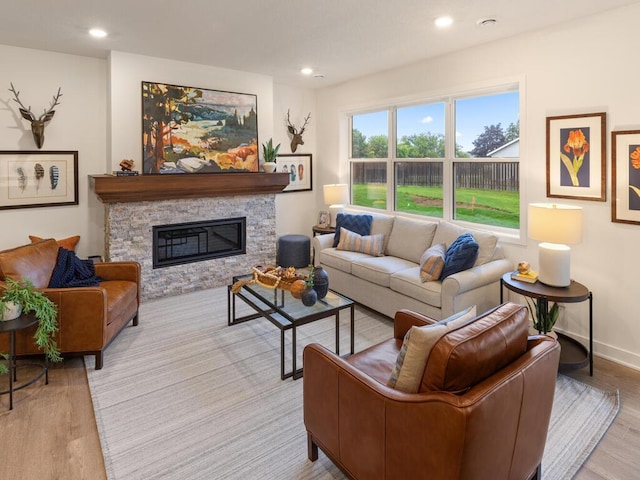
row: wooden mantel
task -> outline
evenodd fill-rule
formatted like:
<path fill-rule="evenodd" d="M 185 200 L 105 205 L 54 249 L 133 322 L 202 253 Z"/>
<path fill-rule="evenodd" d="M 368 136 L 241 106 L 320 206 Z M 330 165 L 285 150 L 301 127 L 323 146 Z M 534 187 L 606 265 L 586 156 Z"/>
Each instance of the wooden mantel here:
<path fill-rule="evenodd" d="M 237 195 L 247 195 L 280 193 L 289 183 L 289 173 L 213 173 L 211 174 L 167 174 L 127 176 L 103 175 L 89 175 L 93 182 L 95 193 L 103 203 L 152 201 L 172 199 L 198 198 Z"/>

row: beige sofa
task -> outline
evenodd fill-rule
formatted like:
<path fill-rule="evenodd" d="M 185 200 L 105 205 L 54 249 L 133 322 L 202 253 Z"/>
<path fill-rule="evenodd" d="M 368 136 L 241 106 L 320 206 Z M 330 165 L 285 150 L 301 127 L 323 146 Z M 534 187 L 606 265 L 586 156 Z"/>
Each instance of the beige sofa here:
<path fill-rule="evenodd" d="M 446 221 L 435 222 L 382 214 L 372 214 L 371 235 L 384 233 L 384 256 L 376 257 L 357 252 L 338 250 L 332 246 L 334 234 L 316 236 L 313 240 L 314 263 L 323 267 L 329 275 L 331 289 L 347 296 L 357 302 L 392 318 L 399 309 L 408 309 L 422 313 L 436 319 L 442 319 L 469 306 L 476 305 L 478 312 L 484 312 L 500 303 L 500 277 L 513 269 L 512 262 L 506 259 L 496 236 L 487 232 L 463 228 Z M 479 245 L 478 259 L 472 268 L 452 275 L 441 281 L 421 282 L 419 261 L 424 251 L 432 245 L 443 243 L 448 247 L 460 234 L 471 232 Z"/>

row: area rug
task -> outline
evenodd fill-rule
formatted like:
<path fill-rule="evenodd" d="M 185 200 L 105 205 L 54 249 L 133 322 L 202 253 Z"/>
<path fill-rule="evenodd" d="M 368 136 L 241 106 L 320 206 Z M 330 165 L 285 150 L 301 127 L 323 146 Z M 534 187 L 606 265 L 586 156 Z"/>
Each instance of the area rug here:
<path fill-rule="evenodd" d="M 280 380 L 280 331 L 267 321 L 258 319 L 231 327 L 227 326 L 227 288 L 218 288 L 147 302 L 141 306 L 139 326 L 126 328 L 106 351 L 104 369 L 95 371 L 93 356 L 84 357 L 108 478 L 112 480 L 189 479 L 338 480 L 346 477 L 321 453 L 317 462 L 307 461 L 306 435 L 302 417 L 302 381 Z M 543 461 L 544 480 L 572 478 L 606 431 L 618 411 L 618 392 L 603 392 L 564 376 L 559 376 L 546 451 Z M 393 326 L 391 320 L 356 307 L 356 352 L 391 336 Z M 335 349 L 334 320 L 326 319 L 302 327 L 298 332 L 299 346 L 314 340 Z M 349 343 L 348 314 L 341 316 L 341 348 L 346 351 Z M 290 366 L 290 343 L 285 357 Z"/>

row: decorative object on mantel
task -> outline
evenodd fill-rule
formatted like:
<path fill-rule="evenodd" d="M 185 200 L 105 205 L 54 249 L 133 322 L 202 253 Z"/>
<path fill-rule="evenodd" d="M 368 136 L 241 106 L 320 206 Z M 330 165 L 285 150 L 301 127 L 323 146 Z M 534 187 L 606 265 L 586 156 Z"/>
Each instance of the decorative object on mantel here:
<path fill-rule="evenodd" d="M 277 171 L 283 173 L 290 173 L 289 184 L 284 190 L 283 193 L 305 191 L 312 191 L 312 154 L 280 154 L 276 161 Z"/>
<path fill-rule="evenodd" d="M 44 131 L 46 123 L 52 120 L 55 113 L 54 107 L 59 105 L 59 100 L 62 95 L 61 92 L 61 87 L 59 87 L 57 94 L 53 96 L 53 100 L 48 110 L 46 108 L 43 114 L 36 119 L 35 115 L 31 111 L 31 107 L 26 108 L 19 99 L 19 91 L 16 90 L 12 83 L 10 83 L 11 87 L 9 90 L 14 94 L 14 101 L 20 106 L 19 110 L 23 118 L 30 121 L 33 138 L 38 149 L 42 149 L 44 142 Z"/>
<path fill-rule="evenodd" d="M 143 131 L 142 141 L 143 159 L 142 171 L 146 174 L 246 172 L 258 172 L 257 95 L 142 81 L 142 109 Z"/>
<path fill-rule="evenodd" d="M 114 171 L 113 174 L 117 176 L 134 176 L 139 174 L 139 172 L 132 169 L 135 163 L 133 159 L 123 159 L 120 163 L 121 171 Z"/>
<path fill-rule="evenodd" d="M 0 151 L 0 171 L 4 172 L 0 177 L 0 209 L 32 208 L 37 207 L 71 205 L 78 205 L 78 151 L 36 151 Z"/>
<path fill-rule="evenodd" d="M 304 123 L 299 132 L 295 126 L 291 123 L 290 118 L 290 113 L 288 109 L 287 114 L 287 125 L 288 131 L 292 136 L 291 144 L 290 145 L 292 154 L 296 152 L 298 145 L 304 145 L 304 140 L 303 142 L 302 136 L 311 117 L 311 113 L 310 112 L 304 120 Z"/>
<path fill-rule="evenodd" d="M 273 147 L 273 141 L 271 137 L 267 142 L 262 144 L 263 158 L 264 161 L 263 166 L 263 170 L 267 173 L 274 173 L 276 170 L 276 160 L 281 144 L 276 145 L 278 146 Z"/>

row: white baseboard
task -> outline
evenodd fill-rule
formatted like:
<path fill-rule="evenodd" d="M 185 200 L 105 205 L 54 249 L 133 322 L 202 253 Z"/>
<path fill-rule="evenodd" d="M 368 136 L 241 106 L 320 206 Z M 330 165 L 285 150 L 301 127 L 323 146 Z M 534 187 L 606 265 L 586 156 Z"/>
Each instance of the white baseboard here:
<path fill-rule="evenodd" d="M 622 349 L 594 340 L 593 342 L 594 350 L 594 357 L 600 357 L 636 370 L 640 371 L 640 354 Z M 588 348 L 589 341 L 588 337 L 580 335 L 558 328 L 553 329 L 579 341 Z"/>

